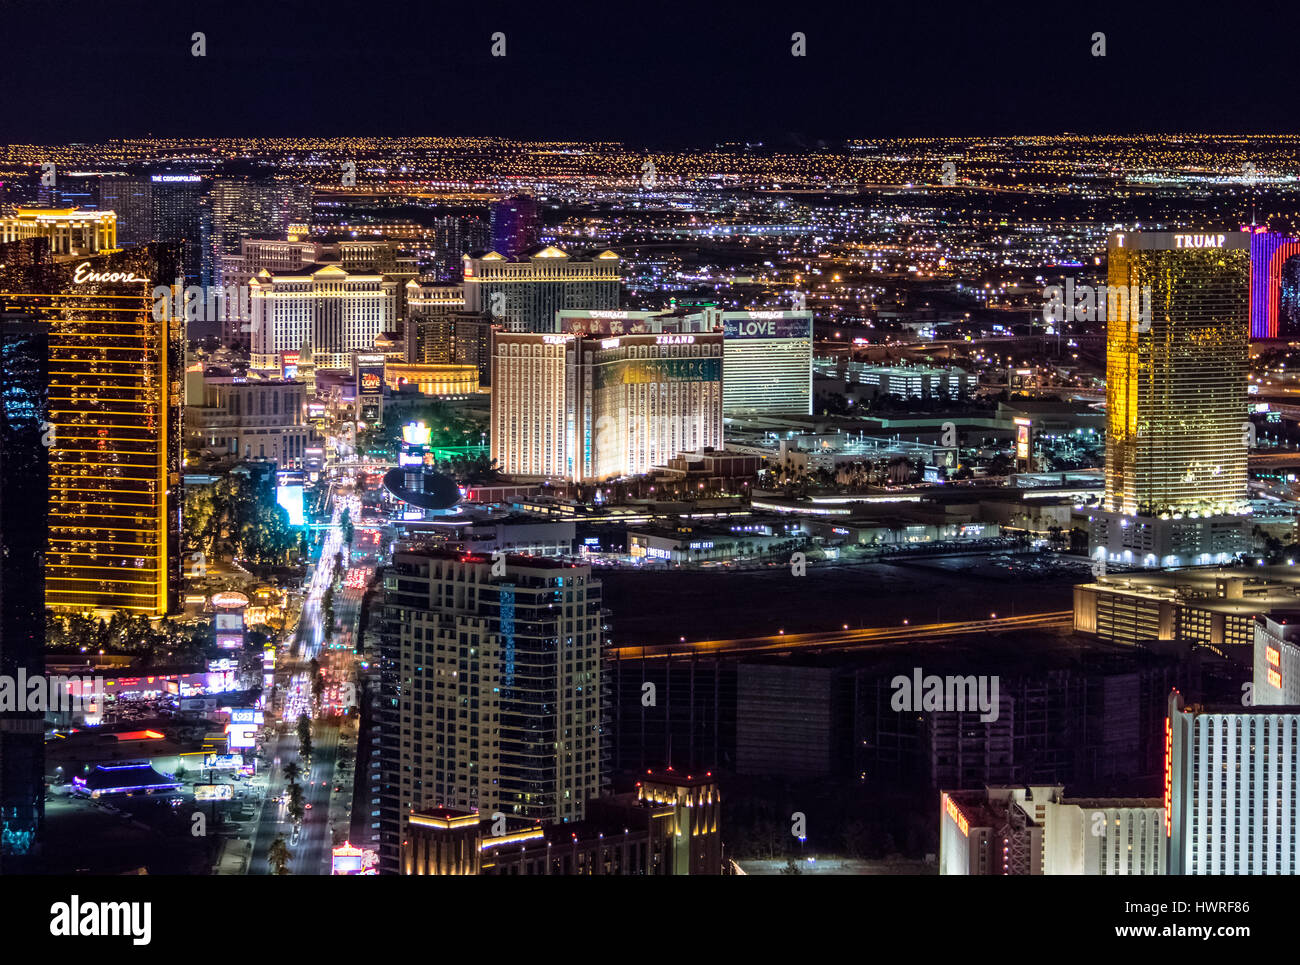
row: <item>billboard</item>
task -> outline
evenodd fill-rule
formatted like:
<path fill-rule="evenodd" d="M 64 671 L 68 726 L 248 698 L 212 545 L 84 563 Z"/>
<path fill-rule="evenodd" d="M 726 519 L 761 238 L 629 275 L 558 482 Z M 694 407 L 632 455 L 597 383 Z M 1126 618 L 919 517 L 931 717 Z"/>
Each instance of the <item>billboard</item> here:
<path fill-rule="evenodd" d="M 377 873 L 378 857 L 374 851 L 354 847 L 347 842 L 333 849 L 331 875 L 372 875 Z"/>
<path fill-rule="evenodd" d="M 229 801 L 233 799 L 233 785 L 227 784 L 215 784 L 199 785 L 194 786 L 195 801 Z"/>
<path fill-rule="evenodd" d="M 421 422 L 411 422 L 402 427 L 403 442 L 410 446 L 430 446 L 432 429 Z"/>
<path fill-rule="evenodd" d="M 811 312 L 756 311 L 752 312 L 723 312 L 724 339 L 810 338 L 812 322 Z"/>
<path fill-rule="evenodd" d="M 214 629 L 219 632 L 224 631 L 243 632 L 244 626 L 241 612 L 217 612 L 214 618 Z M 214 669 L 209 662 L 209 669 Z"/>
<path fill-rule="evenodd" d="M 717 357 L 662 357 L 622 359 L 594 367 L 593 385 L 598 390 L 618 385 L 631 385 L 661 382 L 722 382 L 722 359 Z"/>
<path fill-rule="evenodd" d="M 289 516 L 289 522 L 291 526 L 306 526 L 304 502 L 304 488 L 301 481 L 277 484 L 276 495 L 277 504 L 286 510 Z"/>
<path fill-rule="evenodd" d="M 281 352 L 282 362 L 282 371 L 284 379 L 294 379 L 297 377 L 300 353 L 296 352 Z"/>
<path fill-rule="evenodd" d="M 382 394 L 385 360 L 385 356 L 381 354 L 358 354 L 355 358 L 356 362 L 357 388 L 357 396 L 369 395 L 376 396 Z"/>
<path fill-rule="evenodd" d="M 368 424 L 379 420 L 381 413 L 381 400 L 384 383 L 384 370 L 385 356 L 381 354 L 359 354 L 355 356 L 356 378 L 357 417 Z"/>
<path fill-rule="evenodd" d="M 1030 455 L 1031 435 L 1031 420 L 1016 418 L 1014 422 L 1016 426 L 1016 459 L 1021 460 L 1028 459 Z"/>
<path fill-rule="evenodd" d="M 231 720 L 227 728 L 228 744 L 229 749 L 250 749 L 256 746 L 256 736 L 264 721 L 264 712 L 254 709 L 232 709 L 230 714 Z"/>
<path fill-rule="evenodd" d="M 203 767 L 216 770 L 236 770 L 244 767 L 242 755 L 236 754 L 219 755 L 214 754 L 205 754 Z"/>

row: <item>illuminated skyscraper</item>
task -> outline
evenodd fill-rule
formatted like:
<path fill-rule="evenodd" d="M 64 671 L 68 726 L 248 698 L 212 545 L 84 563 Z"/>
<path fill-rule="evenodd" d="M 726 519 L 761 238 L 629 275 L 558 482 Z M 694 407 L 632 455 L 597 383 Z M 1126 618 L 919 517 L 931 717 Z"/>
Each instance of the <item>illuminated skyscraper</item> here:
<path fill-rule="evenodd" d="M 45 606 L 74 612 L 102 608 L 159 616 L 175 610 L 180 576 L 179 552 L 182 355 L 181 322 L 164 309 L 156 319 L 153 288 L 177 277 L 180 253 L 172 246 L 152 245 L 87 259 L 51 257 L 44 238 L 0 246 L 0 310 L 24 315 L 49 324 L 49 420 L 53 433 L 49 450 L 49 534 L 45 570 Z"/>
<path fill-rule="evenodd" d="M 300 352 L 306 343 L 312 346 L 316 369 L 349 369 L 352 365 L 350 352 L 372 350 L 378 335 L 397 328 L 397 282 L 374 270 L 351 272 L 337 263 L 309 264 L 300 269 L 273 273 L 264 269 L 249 281 L 253 360 L 255 367 L 278 368 L 279 352 Z"/>
<path fill-rule="evenodd" d="M 44 562 L 47 533 L 47 506 L 48 448 L 43 441 L 46 436 L 49 333 L 45 325 L 27 316 L 0 314 L 0 624 L 0 673 L 10 679 L 39 677 L 44 671 Z M 37 844 L 43 813 L 44 783 L 44 713 L 9 709 L 0 711 L 0 873 L 24 869 Z"/>
<path fill-rule="evenodd" d="M 0 243 L 39 238 L 47 239 L 55 256 L 85 256 L 116 249 L 117 222 L 115 213 L 111 211 L 64 209 L 19 208 L 14 215 L 0 218 Z"/>
<path fill-rule="evenodd" d="M 723 447 L 723 333 L 690 334 L 636 334 L 617 336 L 492 332 L 491 454 L 506 474 L 591 481 L 645 473 L 683 452 Z"/>
<path fill-rule="evenodd" d="M 516 195 L 491 203 L 489 211 L 492 249 L 510 259 L 518 258 L 523 252 L 540 242 L 540 221 L 536 199 L 528 195 Z"/>
<path fill-rule="evenodd" d="M 1115 233 L 1110 238 L 1107 349 L 1107 440 L 1103 510 L 1092 517 L 1094 553 L 1123 562 L 1165 565 L 1223 559 L 1244 549 L 1249 433 L 1246 406 L 1249 336 L 1250 236 L 1243 232 Z M 1133 306 L 1147 305 L 1149 290 L 1150 318 L 1134 317 Z"/>
<path fill-rule="evenodd" d="M 99 209 L 116 212 L 118 223 L 118 240 L 123 247 L 152 242 L 182 244 L 182 272 L 187 284 L 206 285 L 212 282 L 212 255 L 210 249 L 211 216 L 207 201 L 209 180 L 197 174 L 168 172 L 147 175 L 109 176 L 100 179 L 97 189 Z"/>
<path fill-rule="evenodd" d="M 244 238 L 272 239 L 287 235 L 290 225 L 310 223 L 312 196 L 311 187 L 278 178 L 218 178 L 212 184 L 208 196 L 211 207 L 213 248 L 216 253 L 234 254 L 240 252 L 240 243 Z"/>
<path fill-rule="evenodd" d="M 565 309 L 618 309 L 620 294 L 620 259 L 613 251 L 604 251 L 591 260 L 577 261 L 559 247 L 547 246 L 515 262 L 496 252 L 463 259 L 465 310 L 487 314 L 513 332 L 548 332 L 554 330 L 555 312 Z"/>
<path fill-rule="evenodd" d="M 1300 782 L 1300 751 L 1296 742 L 1300 729 L 1300 708 L 1294 706 L 1226 707 L 1186 706 L 1177 691 L 1170 695 L 1166 723 L 1165 788 L 1166 834 L 1168 838 L 1169 875 L 1265 874 L 1290 876 L 1300 871 L 1297 855 L 1297 828 L 1300 824 L 1295 791 Z"/>
<path fill-rule="evenodd" d="M 1250 315 L 1250 334 L 1252 339 L 1274 339 L 1283 334 L 1281 325 L 1283 276 L 1286 263 L 1300 254 L 1300 240 L 1270 231 L 1261 226 L 1245 229 L 1249 231 L 1251 254 Z"/>
<path fill-rule="evenodd" d="M 812 405 L 812 313 L 808 311 L 723 311 L 713 305 L 699 305 L 664 311 L 612 310 L 559 310 L 555 316 L 553 331 L 592 335 L 724 333 L 724 413 L 727 417 L 760 413 L 794 415 L 809 415 Z"/>
<path fill-rule="evenodd" d="M 382 870 L 396 873 L 410 813 L 433 807 L 451 807 L 549 822 L 582 820 L 588 800 L 599 795 L 606 780 L 604 713 L 608 643 L 600 582 L 591 578 L 590 568 L 542 558 L 509 556 L 499 568 L 493 558 L 437 549 L 398 550 L 385 573 L 383 619 L 380 632 L 379 809 Z"/>
<path fill-rule="evenodd" d="M 106 176 L 100 179 L 97 192 L 97 204 L 100 209 L 113 211 L 117 217 L 117 233 L 118 241 L 123 247 L 147 243 L 155 239 L 152 218 L 152 186 L 148 177 L 128 176 Z"/>

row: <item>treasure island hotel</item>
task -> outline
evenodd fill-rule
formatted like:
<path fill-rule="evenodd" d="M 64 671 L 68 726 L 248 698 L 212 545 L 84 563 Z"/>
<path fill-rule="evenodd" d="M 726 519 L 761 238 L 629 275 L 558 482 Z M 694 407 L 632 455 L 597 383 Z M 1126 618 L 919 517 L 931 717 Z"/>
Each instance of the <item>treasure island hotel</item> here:
<path fill-rule="evenodd" d="M 180 246 L 150 244 L 123 250 L 98 248 L 96 244 L 60 244 L 57 238 L 37 236 L 0 245 L 0 315 L 30 318 L 48 331 L 48 539 L 45 566 L 45 605 L 57 611 L 117 610 L 157 617 L 175 609 L 180 582 L 180 411 L 183 345 L 181 323 L 166 310 L 156 319 L 152 294 L 157 279 L 166 284 L 178 276 Z"/>
<path fill-rule="evenodd" d="M 1090 514 L 1092 555 L 1096 558 L 1133 565 L 1168 566 L 1221 562 L 1244 550 L 1248 526 L 1247 462 L 1249 437 L 1247 397 L 1251 255 L 1250 236 L 1244 232 L 1199 230 L 1186 233 L 1112 233 L 1108 249 L 1107 426 L 1104 498 L 1101 509 Z"/>
<path fill-rule="evenodd" d="M 495 332 L 492 337 L 491 455 L 506 473 L 518 476 L 550 477 L 585 482 L 646 473 L 682 453 L 723 447 L 723 332 L 692 334 L 639 334 L 616 336 Z"/>

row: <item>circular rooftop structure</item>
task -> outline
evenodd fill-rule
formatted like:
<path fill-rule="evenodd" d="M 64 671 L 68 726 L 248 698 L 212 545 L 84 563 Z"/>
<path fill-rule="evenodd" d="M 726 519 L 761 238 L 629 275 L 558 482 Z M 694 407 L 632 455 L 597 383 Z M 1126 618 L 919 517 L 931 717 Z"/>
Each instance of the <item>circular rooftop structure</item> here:
<path fill-rule="evenodd" d="M 384 487 L 395 497 L 418 508 L 428 510 L 448 510 L 455 506 L 461 498 L 458 484 L 453 477 L 418 466 L 407 466 L 391 469 L 385 474 L 383 480 Z"/>

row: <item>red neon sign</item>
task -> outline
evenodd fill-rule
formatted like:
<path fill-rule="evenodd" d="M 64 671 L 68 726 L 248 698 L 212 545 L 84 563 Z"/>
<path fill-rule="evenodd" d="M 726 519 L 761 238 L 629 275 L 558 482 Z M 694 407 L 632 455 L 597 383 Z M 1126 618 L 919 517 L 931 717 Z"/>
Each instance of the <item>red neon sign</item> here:
<path fill-rule="evenodd" d="M 1173 811 L 1174 807 L 1174 724 L 1166 716 L 1165 721 L 1165 838 L 1171 838 L 1174 833 Z"/>

